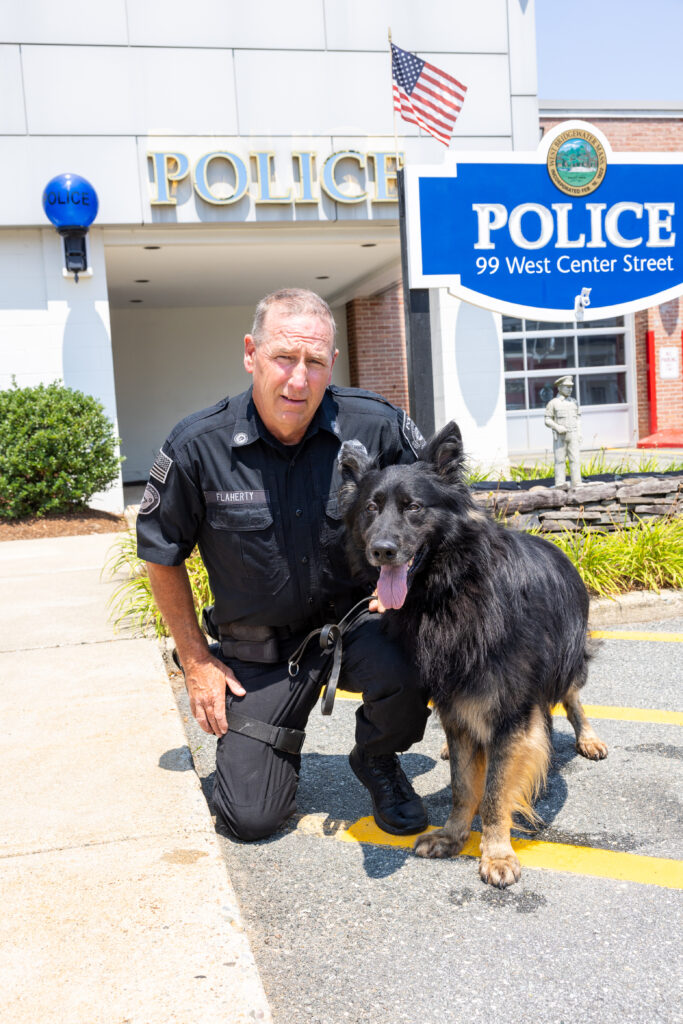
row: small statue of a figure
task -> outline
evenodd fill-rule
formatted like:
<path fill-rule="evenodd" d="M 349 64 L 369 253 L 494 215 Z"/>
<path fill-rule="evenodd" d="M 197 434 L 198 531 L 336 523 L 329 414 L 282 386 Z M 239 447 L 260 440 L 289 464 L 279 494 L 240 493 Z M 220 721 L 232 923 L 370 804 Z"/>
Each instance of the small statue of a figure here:
<path fill-rule="evenodd" d="M 558 392 L 555 397 L 548 402 L 545 409 L 545 425 L 553 431 L 553 440 L 555 471 L 555 487 L 566 487 L 566 459 L 569 463 L 571 487 L 575 487 L 581 484 L 580 467 L 580 429 L 578 404 L 571 394 L 573 389 L 573 378 L 568 375 L 559 378 L 554 382 Z"/>

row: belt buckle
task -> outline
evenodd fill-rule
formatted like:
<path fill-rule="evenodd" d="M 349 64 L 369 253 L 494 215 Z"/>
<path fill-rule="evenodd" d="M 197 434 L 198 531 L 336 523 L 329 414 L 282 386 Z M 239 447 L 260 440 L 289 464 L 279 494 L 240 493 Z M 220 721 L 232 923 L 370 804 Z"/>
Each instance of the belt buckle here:
<path fill-rule="evenodd" d="M 293 730 L 280 726 L 278 730 L 276 742 L 274 746 L 278 749 L 297 755 L 301 752 L 305 738 L 305 733 L 302 732 L 298 737 L 292 735 Z"/>

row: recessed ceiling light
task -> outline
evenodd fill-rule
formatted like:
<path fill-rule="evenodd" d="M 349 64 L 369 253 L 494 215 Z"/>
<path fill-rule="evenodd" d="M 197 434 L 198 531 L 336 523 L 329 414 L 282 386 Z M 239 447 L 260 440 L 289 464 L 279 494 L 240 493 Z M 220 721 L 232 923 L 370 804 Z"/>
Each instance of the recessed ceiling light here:
<path fill-rule="evenodd" d="M 151 279 L 135 279 L 135 282 L 133 283 L 149 283 L 149 280 Z"/>
<path fill-rule="evenodd" d="M 317 277 L 316 275 L 316 280 L 325 280 L 329 279 L 329 275 L 318 275 Z"/>
<path fill-rule="evenodd" d="M 159 250 L 161 247 L 158 245 L 147 245 L 143 247 L 146 250 Z"/>
<path fill-rule="evenodd" d="M 362 242 L 361 247 L 376 247 L 376 244 L 378 243 L 363 243 Z"/>
<path fill-rule="evenodd" d="M 130 299 L 129 302 L 132 303 L 142 303 L 143 300 L 139 299 Z"/>

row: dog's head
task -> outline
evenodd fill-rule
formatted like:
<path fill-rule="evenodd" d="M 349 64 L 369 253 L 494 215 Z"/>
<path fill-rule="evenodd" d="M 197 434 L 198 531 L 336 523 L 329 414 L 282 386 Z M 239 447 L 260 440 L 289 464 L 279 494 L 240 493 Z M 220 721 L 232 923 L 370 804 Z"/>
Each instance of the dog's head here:
<path fill-rule="evenodd" d="M 391 466 L 381 470 L 359 444 L 344 442 L 340 454 L 342 484 L 339 495 L 351 543 L 351 552 L 362 556 L 371 566 L 379 568 L 378 595 L 385 608 L 399 608 L 406 600 L 411 564 L 416 570 L 426 553 L 437 548 L 446 534 L 457 534 L 457 522 L 473 505 L 463 478 L 464 455 L 460 430 L 452 421 L 429 441 L 415 464 Z"/>

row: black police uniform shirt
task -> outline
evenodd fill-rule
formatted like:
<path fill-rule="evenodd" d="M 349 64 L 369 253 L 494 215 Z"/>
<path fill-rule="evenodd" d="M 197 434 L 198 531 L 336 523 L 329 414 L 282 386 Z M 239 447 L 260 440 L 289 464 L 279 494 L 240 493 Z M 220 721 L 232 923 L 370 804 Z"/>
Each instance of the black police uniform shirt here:
<path fill-rule="evenodd" d="M 352 578 L 345 555 L 343 524 L 336 495 L 341 481 L 338 455 L 342 440 L 358 439 L 381 466 L 413 462 L 424 440 L 406 413 L 370 392 L 330 385 L 300 444 L 284 446 L 264 427 L 253 402 L 251 390 L 184 419 L 174 428 L 153 464 L 137 520 L 138 556 L 147 561 L 164 565 L 180 565 L 198 545 L 214 596 L 213 626 L 231 622 L 276 626 L 322 622 L 339 617 L 368 590 Z"/>

